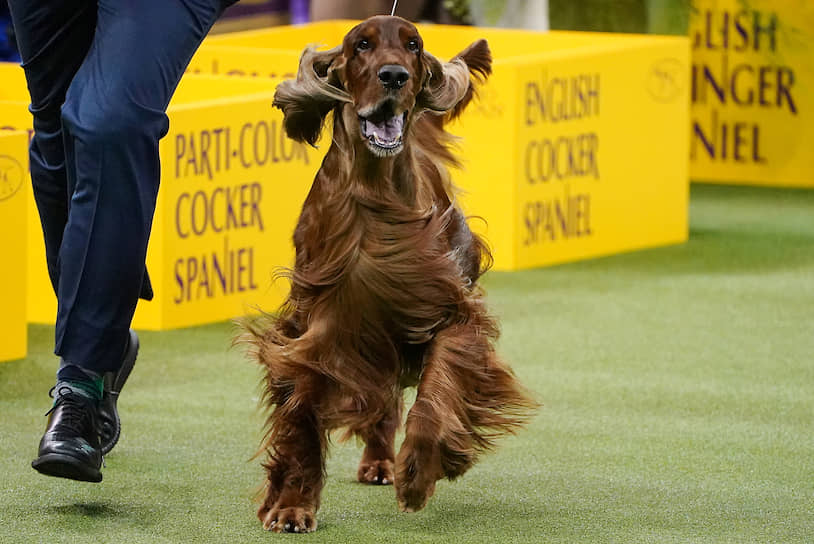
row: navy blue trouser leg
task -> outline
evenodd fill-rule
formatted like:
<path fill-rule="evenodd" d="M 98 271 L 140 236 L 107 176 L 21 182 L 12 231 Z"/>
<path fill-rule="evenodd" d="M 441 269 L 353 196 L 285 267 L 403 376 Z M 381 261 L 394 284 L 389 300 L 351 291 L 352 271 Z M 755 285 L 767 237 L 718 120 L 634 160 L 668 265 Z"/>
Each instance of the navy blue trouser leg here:
<path fill-rule="evenodd" d="M 128 337 L 128 331 L 139 295 L 147 295 L 144 263 L 159 183 L 159 141 L 168 131 L 167 105 L 190 59 L 222 9 L 220 0 L 41 0 L 9 0 L 31 97 L 35 132 L 31 148 L 33 186 L 44 231 L 49 271 L 57 293 L 58 309 L 55 332 L 55 352 L 68 362 L 99 373 L 117 369 Z"/>
<path fill-rule="evenodd" d="M 55 294 L 59 279 L 58 255 L 68 214 L 68 200 L 65 158 L 61 118 L 61 109 L 67 89 L 86 55 L 91 43 L 96 22 L 96 8 L 94 0 L 67 0 L 63 2 L 43 2 L 35 7 L 35 3 L 9 0 L 31 99 L 30 110 L 33 116 L 34 135 L 30 148 L 30 165 L 35 199 L 39 210 L 45 242 L 48 271 Z"/>

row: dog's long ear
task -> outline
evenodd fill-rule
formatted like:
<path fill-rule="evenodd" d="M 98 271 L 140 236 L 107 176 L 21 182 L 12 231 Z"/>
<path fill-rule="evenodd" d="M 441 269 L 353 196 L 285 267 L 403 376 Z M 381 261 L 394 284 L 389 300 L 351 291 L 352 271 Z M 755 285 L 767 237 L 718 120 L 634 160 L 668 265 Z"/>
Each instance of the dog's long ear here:
<path fill-rule="evenodd" d="M 473 43 L 447 63 L 442 63 L 429 53 L 423 52 L 423 60 L 426 74 L 423 88 L 418 97 L 418 105 L 434 111 L 447 113 L 446 119 L 450 120 L 460 115 L 475 95 L 475 85 L 484 82 L 491 73 L 492 56 L 487 41 L 482 39 Z"/>
<path fill-rule="evenodd" d="M 344 60 L 341 47 L 319 52 L 313 47 L 307 47 L 301 57 L 296 80 L 287 80 L 278 85 L 272 105 L 284 111 L 284 127 L 288 137 L 314 146 L 319 137 L 327 114 L 339 103 L 351 101 L 350 95 L 342 88 L 341 73 L 344 68 Z"/>

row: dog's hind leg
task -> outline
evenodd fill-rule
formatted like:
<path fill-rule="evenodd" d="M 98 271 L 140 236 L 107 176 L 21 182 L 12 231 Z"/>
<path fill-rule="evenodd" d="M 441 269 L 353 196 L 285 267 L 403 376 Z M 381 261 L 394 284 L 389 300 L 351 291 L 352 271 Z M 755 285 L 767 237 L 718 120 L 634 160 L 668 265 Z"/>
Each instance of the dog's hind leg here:
<path fill-rule="evenodd" d="M 394 480 L 394 473 L 395 453 L 394 446 L 395 434 L 400 424 L 403 405 L 403 399 L 399 396 L 393 403 L 388 413 L 376 424 L 358 434 L 365 442 L 365 448 L 357 472 L 357 478 L 359 482 L 380 485 L 392 484 Z"/>
<path fill-rule="evenodd" d="M 264 464 L 268 477 L 263 502 L 257 513 L 265 529 L 276 532 L 301 533 L 315 531 L 317 524 L 315 514 L 319 507 L 321 490 L 323 485 L 324 462 L 327 437 L 313 408 L 312 397 L 320 388 L 306 377 L 301 377 L 284 403 L 278 404 L 270 419 L 270 428 L 266 443 L 268 459 Z"/>

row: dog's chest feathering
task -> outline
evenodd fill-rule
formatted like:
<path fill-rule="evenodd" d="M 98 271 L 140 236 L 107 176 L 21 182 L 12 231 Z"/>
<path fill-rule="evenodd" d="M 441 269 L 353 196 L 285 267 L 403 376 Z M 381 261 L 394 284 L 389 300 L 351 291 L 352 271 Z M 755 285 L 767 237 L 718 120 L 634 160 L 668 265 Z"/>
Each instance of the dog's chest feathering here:
<path fill-rule="evenodd" d="M 456 313 L 465 283 L 449 246 L 446 230 L 450 214 L 435 208 L 417 212 L 388 202 L 375 206 L 368 203 L 350 205 L 352 212 L 336 210 L 338 223 L 332 235 L 328 236 L 304 267 L 324 270 L 332 268 L 329 263 L 342 263 L 334 271 L 332 284 L 312 287 L 321 291 L 325 304 L 338 307 L 365 308 L 360 323 L 338 321 L 348 334 L 386 334 L 395 343 L 421 344 L 429 341 L 438 327 L 449 322 Z M 342 227 L 346 220 L 351 227 Z"/>

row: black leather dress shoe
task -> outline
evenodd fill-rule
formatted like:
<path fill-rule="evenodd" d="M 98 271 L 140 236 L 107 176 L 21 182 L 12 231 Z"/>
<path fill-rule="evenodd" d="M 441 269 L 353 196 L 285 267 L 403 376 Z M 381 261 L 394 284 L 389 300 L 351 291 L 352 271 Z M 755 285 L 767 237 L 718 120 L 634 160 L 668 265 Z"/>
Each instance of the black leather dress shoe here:
<path fill-rule="evenodd" d="M 46 430 L 40 442 L 38 456 L 32 463 L 32 467 L 43 474 L 51 476 L 91 482 L 99 482 L 103 479 L 100 470 L 102 463 L 102 455 L 99 441 L 96 418 L 96 403 L 83 395 L 68 391 L 63 394 L 57 392 L 55 406 L 48 412 L 49 417 Z"/>
<path fill-rule="evenodd" d="M 117 403 L 118 397 L 135 364 L 139 348 L 139 340 L 135 331 L 130 330 L 128 344 L 124 354 L 122 363 L 118 371 L 105 373 L 103 377 L 104 381 L 104 387 L 103 396 L 98 411 L 98 425 L 102 454 L 106 455 L 111 451 L 118 441 L 121 433 L 121 424 L 117 409 Z"/>

